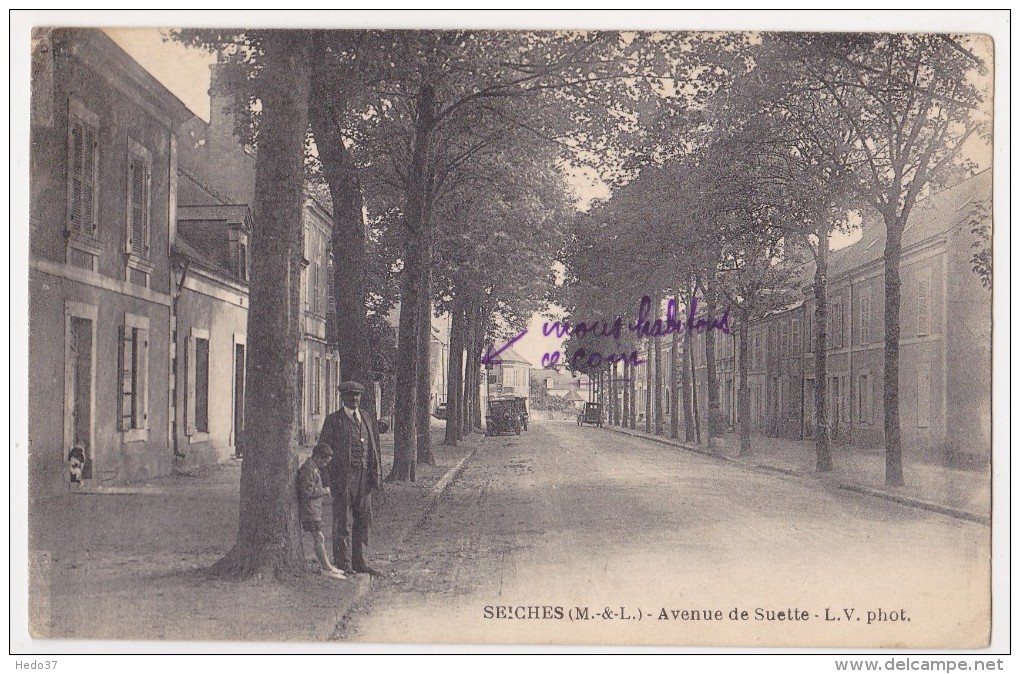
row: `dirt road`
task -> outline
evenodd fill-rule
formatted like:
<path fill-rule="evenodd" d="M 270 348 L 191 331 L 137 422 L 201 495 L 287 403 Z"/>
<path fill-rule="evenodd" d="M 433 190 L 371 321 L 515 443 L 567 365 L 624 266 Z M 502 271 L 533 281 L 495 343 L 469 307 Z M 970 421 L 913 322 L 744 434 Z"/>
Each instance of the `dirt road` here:
<path fill-rule="evenodd" d="M 921 647 L 981 645 L 988 635 L 989 528 L 840 490 L 822 482 L 748 470 L 707 457 L 567 422 L 536 421 L 524 435 L 488 438 L 426 522 L 391 558 L 393 574 L 377 581 L 369 603 L 353 615 L 347 638 L 368 642 L 677 644 L 681 645 Z"/>

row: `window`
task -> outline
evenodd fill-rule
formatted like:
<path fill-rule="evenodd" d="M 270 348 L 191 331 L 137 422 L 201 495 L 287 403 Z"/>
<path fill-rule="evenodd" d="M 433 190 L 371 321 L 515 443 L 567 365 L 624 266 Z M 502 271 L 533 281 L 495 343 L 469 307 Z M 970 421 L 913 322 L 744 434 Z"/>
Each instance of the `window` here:
<path fill-rule="evenodd" d="M 794 319 L 792 323 L 792 351 L 794 355 L 799 355 L 801 351 L 801 323 L 800 319 Z"/>
<path fill-rule="evenodd" d="M 136 142 L 129 140 L 128 165 L 127 226 L 127 252 L 135 257 L 145 259 L 149 257 L 149 248 L 151 173 L 151 156 L 147 149 Z"/>
<path fill-rule="evenodd" d="M 873 383 L 870 374 L 861 374 L 859 377 L 857 394 L 858 400 L 858 422 L 862 424 L 871 424 L 873 419 Z"/>
<path fill-rule="evenodd" d="M 316 355 L 313 359 L 312 378 L 313 376 L 312 389 L 311 411 L 314 416 L 320 414 L 322 390 L 321 363 L 321 359 Z"/>
<path fill-rule="evenodd" d="M 841 301 L 836 299 L 831 303 L 828 319 L 829 334 L 828 337 L 828 344 L 830 348 L 838 348 L 843 346 L 843 309 Z"/>
<path fill-rule="evenodd" d="M 922 428 L 930 427 L 931 415 L 931 388 L 930 365 L 925 362 L 919 366 L 917 377 L 917 427 Z"/>
<path fill-rule="evenodd" d="M 328 358 L 326 361 L 324 394 L 325 398 L 324 403 L 327 411 L 333 409 L 332 399 L 333 393 L 332 377 L 333 365 L 331 361 Z"/>
<path fill-rule="evenodd" d="M 68 229 L 71 233 L 95 239 L 97 233 L 98 221 L 97 196 L 98 188 L 97 176 L 98 170 L 98 116 L 85 109 L 78 101 L 71 99 L 69 103 L 68 136 Z"/>
<path fill-rule="evenodd" d="M 147 439 L 144 432 L 147 428 L 148 348 L 148 317 L 126 314 L 124 325 L 120 326 L 119 335 L 119 367 L 120 409 L 118 429 L 126 433 L 125 441 L 129 442 Z"/>
<path fill-rule="evenodd" d="M 239 245 L 239 255 L 238 260 L 239 266 L 238 270 L 239 278 L 243 281 L 248 281 L 248 272 L 247 249 L 245 242 L 241 242 Z"/>
<path fill-rule="evenodd" d="M 806 329 L 806 347 L 805 351 L 808 353 L 814 353 L 815 349 L 815 331 L 814 318 L 815 310 L 813 306 L 809 306 L 806 311 L 807 328 Z"/>
<path fill-rule="evenodd" d="M 871 340 L 871 323 L 872 319 L 871 298 L 871 294 L 870 290 L 861 290 L 859 324 L 859 334 L 861 344 L 868 344 Z"/>
<path fill-rule="evenodd" d="M 918 307 L 917 314 L 918 318 L 917 335 L 921 336 L 930 334 L 931 312 L 931 269 L 924 269 L 920 275 L 918 285 Z"/>
<path fill-rule="evenodd" d="M 209 430 L 209 374 L 210 352 L 209 331 L 200 329 L 192 328 L 188 341 L 186 358 L 187 378 L 186 409 L 185 413 L 187 433 L 191 437 L 190 442 L 204 441 Z"/>

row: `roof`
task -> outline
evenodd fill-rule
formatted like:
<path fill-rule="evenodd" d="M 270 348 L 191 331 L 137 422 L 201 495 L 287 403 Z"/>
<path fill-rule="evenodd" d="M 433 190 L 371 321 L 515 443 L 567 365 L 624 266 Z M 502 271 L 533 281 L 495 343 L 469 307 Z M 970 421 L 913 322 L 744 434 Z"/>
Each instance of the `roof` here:
<path fill-rule="evenodd" d="M 177 237 L 172 248 L 173 253 L 187 259 L 192 262 L 196 262 L 203 267 L 236 281 L 233 272 L 224 262 L 209 254 L 202 251 L 186 239 L 182 234 L 178 233 Z"/>
<path fill-rule="evenodd" d="M 508 347 L 500 353 L 496 358 L 502 363 L 511 363 L 524 364 L 533 367 L 532 363 L 517 352 L 512 347 Z"/>
<path fill-rule="evenodd" d="M 948 188 L 932 194 L 916 204 L 912 210 L 902 235 L 902 245 L 904 249 L 912 245 L 947 233 L 965 221 L 970 215 L 968 204 L 992 199 L 992 174 L 990 170 L 985 170 Z M 883 219 L 874 209 L 869 209 L 864 215 L 864 233 L 861 240 L 848 247 L 830 253 L 830 276 L 846 273 L 882 259 L 886 240 L 886 229 Z"/>
<path fill-rule="evenodd" d="M 585 381 L 589 379 L 588 376 L 583 374 L 579 376 L 565 370 L 561 371 L 554 368 L 545 368 L 541 369 L 533 369 L 531 375 L 532 380 L 544 382 L 547 378 L 552 380 L 552 389 L 576 389 L 578 381 Z"/>
<path fill-rule="evenodd" d="M 585 397 L 581 395 L 577 390 L 571 389 L 567 394 L 563 396 L 563 400 L 574 401 L 584 401 Z"/>

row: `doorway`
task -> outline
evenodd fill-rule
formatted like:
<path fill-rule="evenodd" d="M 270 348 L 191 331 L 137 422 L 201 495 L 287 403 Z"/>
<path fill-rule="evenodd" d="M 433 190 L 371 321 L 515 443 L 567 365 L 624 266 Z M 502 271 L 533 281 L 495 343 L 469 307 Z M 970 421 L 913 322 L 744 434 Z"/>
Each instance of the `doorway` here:
<path fill-rule="evenodd" d="M 65 367 L 65 440 L 67 446 L 63 448 L 62 462 L 66 462 L 68 453 L 73 446 L 79 445 L 83 448 L 85 459 L 81 475 L 81 479 L 91 479 L 93 471 L 93 389 L 94 367 L 93 347 L 95 322 L 92 318 L 70 315 L 67 324 L 67 343 Z"/>

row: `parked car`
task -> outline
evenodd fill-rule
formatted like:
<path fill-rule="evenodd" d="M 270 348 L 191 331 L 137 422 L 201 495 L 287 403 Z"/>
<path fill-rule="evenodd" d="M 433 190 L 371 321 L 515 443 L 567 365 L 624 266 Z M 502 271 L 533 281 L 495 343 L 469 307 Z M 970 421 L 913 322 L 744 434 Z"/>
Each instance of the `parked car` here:
<path fill-rule="evenodd" d="M 596 425 L 601 429 L 602 425 L 601 404 L 596 402 L 586 402 L 583 411 L 577 415 L 577 425 L 589 424 Z"/>
<path fill-rule="evenodd" d="M 439 403 L 433 413 L 434 417 L 441 420 L 445 420 L 447 417 L 447 403 Z"/>
<path fill-rule="evenodd" d="M 501 398 L 499 399 L 491 399 L 488 404 L 488 409 L 486 415 L 486 436 L 493 436 L 512 432 L 520 436 L 522 428 L 522 422 L 518 406 L 515 398 Z"/>

